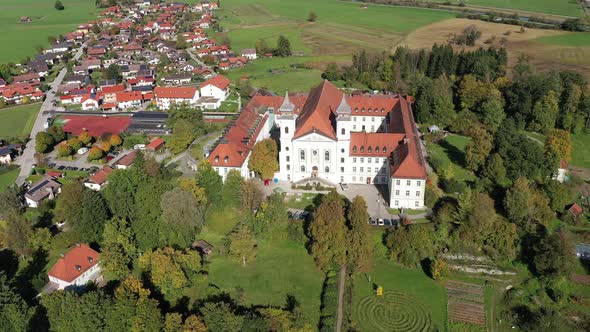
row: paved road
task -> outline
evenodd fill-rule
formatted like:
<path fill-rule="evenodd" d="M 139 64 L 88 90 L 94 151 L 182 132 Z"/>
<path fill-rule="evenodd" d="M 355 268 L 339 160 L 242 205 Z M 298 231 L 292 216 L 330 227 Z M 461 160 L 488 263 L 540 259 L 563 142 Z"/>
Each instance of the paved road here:
<path fill-rule="evenodd" d="M 20 165 L 20 174 L 16 181 L 16 185 L 22 185 L 31 172 L 33 164 L 35 164 L 35 158 L 34 158 L 36 142 L 36 137 L 37 133 L 44 130 L 44 125 L 50 114 L 50 111 L 54 108 L 53 103 L 56 98 L 55 93 L 62 82 L 67 72 L 67 68 L 64 67 L 50 86 L 50 90 L 47 91 L 45 100 L 42 105 L 34 124 L 30 137 L 22 154 L 17 160 L 16 163 Z M 78 50 L 72 60 L 77 60 L 82 56 L 84 48 L 86 44 L 85 42 Z"/>
<path fill-rule="evenodd" d="M 210 70 L 214 76 L 215 74 L 216 76 L 215 72 L 212 67 L 209 66 L 204 63 L 199 57 L 195 55 L 191 49 L 187 49 L 187 52 L 192 59 L 200 65 Z"/>

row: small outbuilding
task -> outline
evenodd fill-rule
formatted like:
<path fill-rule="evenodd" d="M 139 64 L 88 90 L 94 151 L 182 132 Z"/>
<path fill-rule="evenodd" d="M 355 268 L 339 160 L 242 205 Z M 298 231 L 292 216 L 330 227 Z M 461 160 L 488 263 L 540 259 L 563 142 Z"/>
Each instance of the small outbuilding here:
<path fill-rule="evenodd" d="M 204 240 L 197 240 L 190 246 L 194 249 L 196 249 L 203 254 L 208 255 L 210 255 L 212 252 L 214 247 L 211 244 Z"/>
<path fill-rule="evenodd" d="M 576 255 L 578 259 L 586 260 L 590 260 L 590 244 L 578 243 L 575 248 L 576 252 Z"/>
<path fill-rule="evenodd" d="M 579 216 L 583 214 L 583 209 L 577 203 L 573 203 L 568 210 L 573 216 L 574 218 L 578 218 Z"/>

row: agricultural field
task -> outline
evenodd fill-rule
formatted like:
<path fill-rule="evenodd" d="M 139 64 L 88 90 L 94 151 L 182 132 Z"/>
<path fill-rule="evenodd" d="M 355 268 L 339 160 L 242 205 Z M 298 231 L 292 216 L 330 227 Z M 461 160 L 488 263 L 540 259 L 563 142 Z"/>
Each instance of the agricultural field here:
<path fill-rule="evenodd" d="M 465 0 L 464 3 L 469 6 L 476 6 L 511 10 L 520 11 L 524 11 L 565 16 L 573 16 L 575 17 L 583 15 L 583 10 L 580 3 L 574 0 Z M 440 3 L 449 2 L 449 0 L 429 0 L 432 2 L 436 2 Z M 460 4 L 461 0 L 451 0 L 450 2 L 454 4 Z"/>
<path fill-rule="evenodd" d="M 32 57 L 36 52 L 36 47 L 49 45 L 47 37 L 72 32 L 80 24 L 96 18 L 95 1 L 85 0 L 62 0 L 66 10 L 60 11 L 54 10 L 54 0 L 1 0 L 0 5 L 0 32 L 0 44 L 5 46 L 0 54 L 0 63 L 20 61 L 26 57 Z M 27 23 L 21 23 L 19 18 L 29 16 L 32 21 Z"/>
<path fill-rule="evenodd" d="M 40 103 L 27 105 L 14 107 L 8 109 L 0 110 L 0 138 L 17 137 L 23 137 L 30 134 L 41 105 Z"/>

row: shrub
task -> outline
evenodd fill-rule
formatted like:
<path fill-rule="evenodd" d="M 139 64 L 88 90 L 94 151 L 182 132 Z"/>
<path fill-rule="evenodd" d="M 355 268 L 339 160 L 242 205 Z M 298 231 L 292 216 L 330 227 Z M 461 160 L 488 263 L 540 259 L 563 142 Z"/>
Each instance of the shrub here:
<path fill-rule="evenodd" d="M 104 151 L 104 152 L 108 152 L 110 151 L 112 146 L 110 145 L 112 144 L 107 141 L 102 141 L 100 145 L 100 149 Z"/>
<path fill-rule="evenodd" d="M 89 161 L 93 161 L 98 160 L 102 158 L 104 154 L 104 151 L 98 147 L 96 146 L 95 146 L 91 148 L 88 154 L 88 159 Z"/>
<path fill-rule="evenodd" d="M 111 135 L 110 140 L 109 140 L 111 145 L 114 146 L 120 146 L 123 142 L 120 136 L 118 135 Z"/>

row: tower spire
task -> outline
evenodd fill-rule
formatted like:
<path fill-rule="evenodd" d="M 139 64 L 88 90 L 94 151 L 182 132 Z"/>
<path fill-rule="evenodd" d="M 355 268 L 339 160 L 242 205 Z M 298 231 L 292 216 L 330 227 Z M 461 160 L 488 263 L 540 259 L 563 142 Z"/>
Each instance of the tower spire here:
<path fill-rule="evenodd" d="M 282 104 L 279 108 L 279 112 L 283 113 L 284 112 L 293 112 L 295 109 L 295 105 L 291 102 L 289 97 L 288 90 L 286 90 L 284 100 Z"/>

